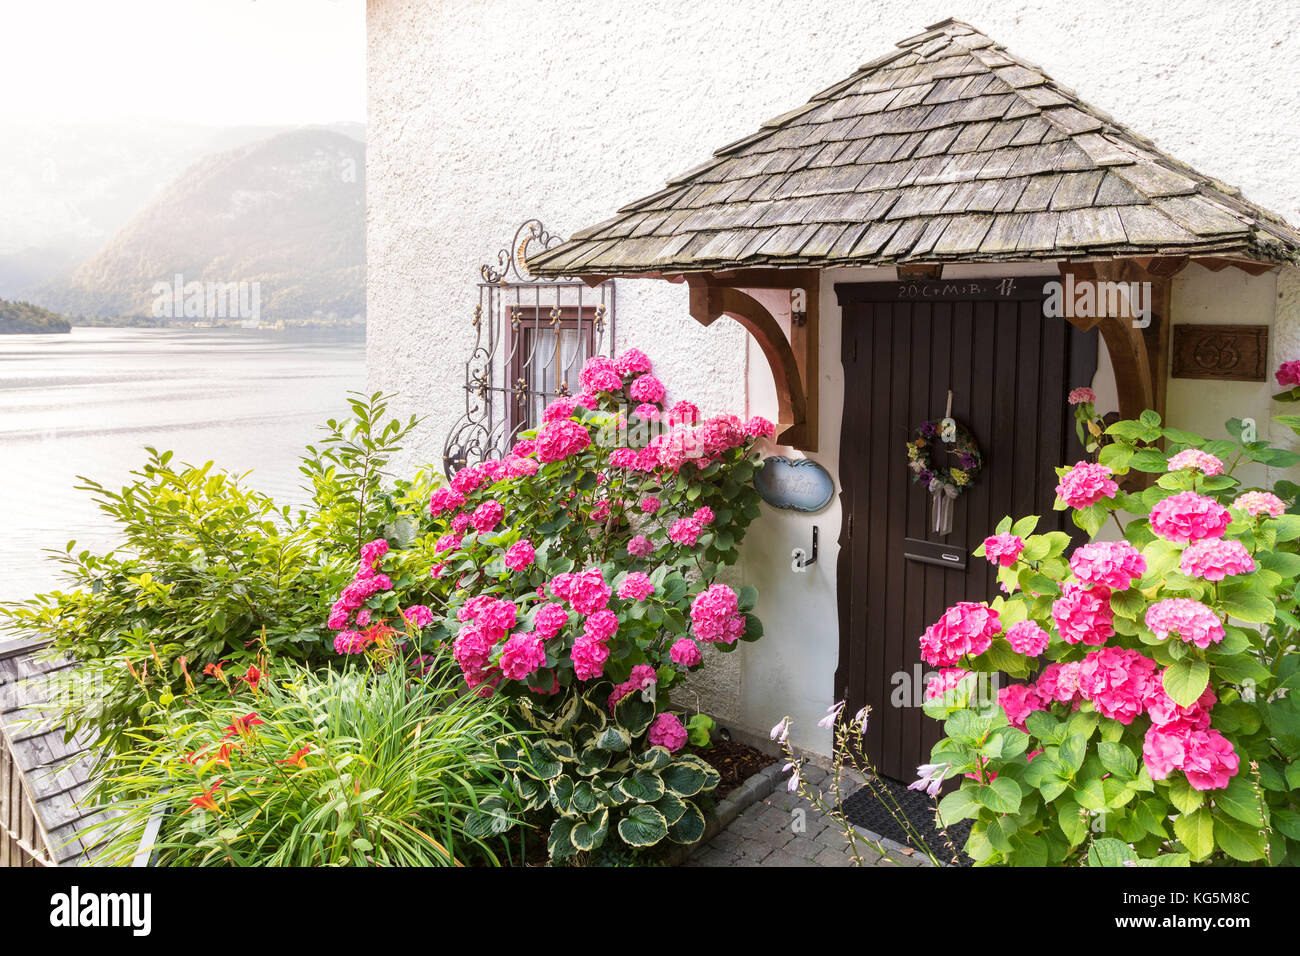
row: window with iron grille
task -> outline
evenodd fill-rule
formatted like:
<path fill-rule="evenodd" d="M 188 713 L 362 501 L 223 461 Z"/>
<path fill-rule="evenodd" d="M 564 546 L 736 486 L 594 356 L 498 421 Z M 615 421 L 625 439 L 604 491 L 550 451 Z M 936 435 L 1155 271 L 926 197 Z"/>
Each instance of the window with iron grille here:
<path fill-rule="evenodd" d="M 520 433 L 540 426 L 543 408 L 557 397 L 580 393 L 579 374 L 584 363 L 592 355 L 609 355 L 612 347 L 615 293 L 613 279 L 593 288 L 576 279 L 538 279 L 527 271 L 527 253 L 554 246 L 562 240 L 548 233 L 540 221 L 533 219 L 521 224 L 511 244 L 497 254 L 496 263 L 480 267 L 479 298 L 472 317 L 475 333 L 474 347 L 465 367 L 465 411 L 449 432 L 444 449 L 444 469 L 448 477 L 467 465 L 505 455 Z"/>

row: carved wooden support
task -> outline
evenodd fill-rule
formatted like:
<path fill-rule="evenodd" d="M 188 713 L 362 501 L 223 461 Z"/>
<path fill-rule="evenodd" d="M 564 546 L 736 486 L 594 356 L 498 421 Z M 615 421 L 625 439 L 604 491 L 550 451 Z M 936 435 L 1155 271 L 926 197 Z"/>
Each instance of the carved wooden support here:
<path fill-rule="evenodd" d="M 1078 262 L 1061 262 L 1059 266 L 1062 276 L 1073 275 L 1076 284 L 1082 281 L 1127 283 L 1146 282 L 1151 284 L 1150 321 L 1143 325 L 1128 316 L 1109 315 L 1089 318 L 1067 318 L 1072 324 L 1084 329 L 1096 326 L 1107 348 L 1115 376 L 1121 418 L 1134 419 L 1145 409 L 1152 409 L 1164 416 L 1167 390 L 1170 326 L 1170 291 L 1172 277 L 1187 264 L 1187 257 L 1161 257 L 1144 260 L 1113 260 Z"/>
<path fill-rule="evenodd" d="M 817 386 L 818 364 L 818 273 L 814 270 L 740 270 L 729 273 L 686 275 L 690 293 L 690 315 L 706 327 L 723 315 L 733 318 L 745 328 L 760 346 L 772 371 L 778 399 L 778 443 L 806 451 L 816 451 L 818 418 Z M 789 295 L 790 314 L 788 335 L 772 311 L 784 311 L 774 303 L 773 292 Z"/>

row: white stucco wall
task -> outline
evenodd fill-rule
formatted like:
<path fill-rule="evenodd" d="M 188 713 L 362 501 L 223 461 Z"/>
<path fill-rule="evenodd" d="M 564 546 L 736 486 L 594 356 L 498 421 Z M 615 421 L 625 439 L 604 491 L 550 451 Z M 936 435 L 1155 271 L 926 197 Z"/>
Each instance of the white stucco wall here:
<path fill-rule="evenodd" d="M 745 0 L 741 2 L 525 0 L 374 0 L 369 4 L 368 299 L 370 385 L 400 393 L 399 410 L 427 415 L 405 463 L 438 459 L 446 429 L 459 413 L 478 267 L 506 243 L 519 221 L 535 215 L 561 235 L 592 224 L 707 158 L 714 148 L 753 132 L 763 120 L 793 107 L 926 25 L 950 16 L 968 21 L 1180 159 L 1243 189 L 1246 196 L 1300 223 L 1300 180 L 1291 169 L 1300 141 L 1294 65 L 1300 57 L 1299 5 L 1281 0 L 1236 4 L 1188 0 L 1153 18 L 1151 7 L 1123 2 L 1030 3 L 894 0 L 866 4 L 829 0 Z M 761 730 L 787 713 L 796 719 L 796 742 L 824 752 L 829 738 L 814 725 L 830 701 L 837 650 L 834 571 L 840 514 L 837 503 L 812 518 L 766 512 L 751 532 L 741 576 L 760 587 L 767 638 L 719 661 L 710 688 L 723 718 Z M 686 289 L 653 280 L 618 283 L 618 348 L 636 345 L 651 355 L 674 397 L 689 397 L 706 410 L 772 415 L 771 379 L 760 354 L 729 319 L 703 330 L 687 316 Z M 1300 270 L 1251 279 L 1233 269 L 1214 274 L 1194 266 L 1174 280 L 1178 321 L 1273 322 L 1273 362 L 1300 356 Z M 1233 386 L 1222 392 L 1175 380 L 1170 387 L 1171 423 L 1217 433 L 1224 419 L 1249 414 L 1268 420 L 1270 385 Z M 843 389 L 833 282 L 844 276 L 827 273 L 822 284 L 820 461 L 835 473 Z M 789 549 L 807 544 L 813 522 L 821 526 L 823 555 L 808 575 L 790 574 Z M 1002 266 L 999 274 L 1032 271 Z"/>

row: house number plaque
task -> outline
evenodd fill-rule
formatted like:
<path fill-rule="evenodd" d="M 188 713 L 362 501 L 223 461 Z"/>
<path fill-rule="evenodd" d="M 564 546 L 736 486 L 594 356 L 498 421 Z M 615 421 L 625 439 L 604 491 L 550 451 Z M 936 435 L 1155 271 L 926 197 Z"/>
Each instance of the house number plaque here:
<path fill-rule="evenodd" d="M 1172 377 L 1179 378 L 1261 382 L 1266 380 L 1267 364 L 1268 327 L 1263 325 L 1202 325 L 1180 324 L 1173 327 Z"/>
<path fill-rule="evenodd" d="M 824 467 L 808 459 L 793 459 L 782 456 L 766 458 L 754 478 L 755 486 L 765 502 L 777 508 L 808 513 L 819 511 L 828 505 L 834 494 L 834 483 L 830 475 Z"/>

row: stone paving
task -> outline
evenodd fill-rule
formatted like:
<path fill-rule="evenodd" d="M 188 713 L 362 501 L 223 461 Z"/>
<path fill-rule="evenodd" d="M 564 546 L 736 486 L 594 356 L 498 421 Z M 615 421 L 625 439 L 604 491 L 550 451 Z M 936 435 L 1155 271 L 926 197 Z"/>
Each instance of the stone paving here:
<path fill-rule="evenodd" d="M 779 780 L 769 794 L 742 811 L 729 825 L 707 842 L 699 846 L 683 865 L 698 867 L 767 866 L 840 867 L 857 865 L 840 825 L 799 795 L 788 791 L 783 780 Z M 857 846 L 862 866 L 929 866 L 929 861 L 923 855 L 863 829 L 855 828 L 862 837 L 883 845 L 886 855 L 859 839 Z M 829 774 L 819 767 L 804 765 L 803 778 L 817 788 L 825 790 L 832 783 Z M 857 790 L 858 786 L 846 780 L 844 797 Z M 822 802 L 832 803 L 829 793 Z"/>

